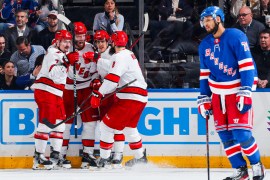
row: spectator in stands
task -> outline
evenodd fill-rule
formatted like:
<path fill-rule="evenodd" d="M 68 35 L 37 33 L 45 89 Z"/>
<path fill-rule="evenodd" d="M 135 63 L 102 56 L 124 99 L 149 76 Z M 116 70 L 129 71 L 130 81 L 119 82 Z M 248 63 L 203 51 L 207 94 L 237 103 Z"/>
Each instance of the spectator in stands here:
<path fill-rule="evenodd" d="M 36 59 L 33 72 L 28 73 L 28 74 L 23 76 L 19 76 L 16 80 L 16 83 L 20 88 L 25 89 L 29 89 L 34 82 L 41 69 L 43 60 L 45 55 L 46 54 L 43 54 L 39 55 Z"/>
<path fill-rule="evenodd" d="M 159 19 L 154 20 L 150 20 L 150 34 L 153 41 L 161 30 L 166 29 L 169 31 L 168 35 L 174 35 L 173 40 L 176 36 L 180 35 L 184 35 L 185 38 L 190 39 L 192 35 L 193 31 L 193 26 L 191 21 L 190 21 L 193 11 L 193 9 L 191 5 L 184 0 L 175 1 L 171 0 L 161 0 L 158 5 L 158 13 Z M 177 31 L 174 30 L 177 29 Z"/>
<path fill-rule="evenodd" d="M 40 4 L 39 2 L 40 5 L 38 9 L 36 14 L 37 14 L 38 19 L 35 25 L 31 27 L 33 28 L 38 32 L 42 31 L 42 30 L 48 26 L 48 18 L 47 18 L 50 12 L 54 10 L 56 11 L 58 9 L 57 5 L 58 5 L 56 1 L 59 1 L 57 0 L 52 1 L 50 0 L 39 0 Z"/>
<path fill-rule="evenodd" d="M 258 74 L 258 79 L 259 77 L 258 83 L 258 87 L 263 88 L 269 88 L 270 86 L 270 29 L 264 29 L 260 34 L 260 47 L 257 48 L 253 50 L 252 54 L 254 59 L 256 63 Z"/>
<path fill-rule="evenodd" d="M 9 60 L 11 55 L 11 53 L 6 49 L 5 48 L 5 42 L 6 42 L 5 38 L 3 34 L 0 34 L 0 68 L 2 68 L 5 61 Z M 0 72 L 1 74 L 1 69 Z"/>
<path fill-rule="evenodd" d="M 58 30 L 58 21 L 57 16 L 58 12 L 54 10 L 52 12 L 51 10 L 49 14 L 48 15 L 48 27 L 47 27 L 40 32 L 39 31 L 38 38 L 38 44 L 44 47 L 45 51 L 52 43 L 53 38 L 54 39 L 56 31 Z"/>
<path fill-rule="evenodd" d="M 262 12 L 264 15 L 268 15 L 270 12 L 270 0 L 261 0 L 261 8 Z"/>
<path fill-rule="evenodd" d="M 94 31 L 99 30 L 106 30 L 110 35 L 114 32 L 123 30 L 124 23 L 124 19 L 123 15 L 119 14 L 118 9 L 117 10 L 115 3 L 117 2 L 114 0 L 105 0 L 104 7 L 105 11 L 101 13 L 97 13 L 95 16 L 94 20 L 93 29 Z"/>
<path fill-rule="evenodd" d="M 32 13 L 30 14 L 31 16 L 35 14 L 35 11 L 38 6 L 38 5 L 37 1 L 33 0 L 4 0 L 1 11 L 0 10 L 1 18 L 4 22 L 0 23 L 0 33 L 4 33 L 6 29 L 14 26 L 16 21 L 15 20 L 15 12 L 17 12 L 19 10 L 27 10 Z"/>
<path fill-rule="evenodd" d="M 18 70 L 16 72 L 18 77 L 23 75 L 27 75 L 28 73 L 32 73 L 34 69 L 35 62 L 37 57 L 42 54 L 46 54 L 46 53 L 45 49 L 41 46 L 37 45 L 31 45 L 27 37 L 21 36 L 17 38 L 16 43 L 17 51 L 14 52 L 11 57 L 11 61 L 14 62 L 16 70 Z M 32 78 L 33 79 L 35 79 L 34 75 Z"/>
<path fill-rule="evenodd" d="M 16 13 L 16 26 L 13 27 L 6 30 L 5 35 L 4 33 L 6 40 L 6 48 L 12 53 L 16 51 L 16 41 L 17 37 L 22 36 L 28 37 L 30 41 L 34 43 L 37 38 L 37 32 L 26 25 L 28 21 L 28 12 L 25 10 L 18 10 Z"/>
<path fill-rule="evenodd" d="M 0 90 L 16 90 L 20 89 L 18 85 L 17 87 L 16 81 L 15 70 L 14 63 L 10 61 L 6 61 L 3 65 L 3 67 L 4 75 L 1 75 L 0 78 Z"/>
<path fill-rule="evenodd" d="M 235 26 L 235 28 L 237 28 L 244 32 L 247 36 L 249 41 L 249 45 L 251 49 L 252 49 L 257 46 L 259 46 L 259 35 L 262 30 L 265 29 L 265 26 L 260 22 L 254 19 L 250 8 L 247 6 L 243 6 L 239 11 L 238 18 L 238 22 Z"/>

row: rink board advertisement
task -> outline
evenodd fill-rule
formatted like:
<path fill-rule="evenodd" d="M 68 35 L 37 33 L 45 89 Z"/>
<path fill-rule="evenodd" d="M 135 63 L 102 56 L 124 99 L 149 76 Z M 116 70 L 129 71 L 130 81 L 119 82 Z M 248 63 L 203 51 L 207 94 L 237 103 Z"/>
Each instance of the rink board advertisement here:
<path fill-rule="evenodd" d="M 203 162 L 199 163 L 197 161 L 205 161 L 206 147 L 206 122 L 198 113 L 196 100 L 199 93 L 198 89 L 172 89 L 168 90 L 149 90 L 149 99 L 146 107 L 141 116 L 138 128 L 143 139 L 143 143 L 147 150 L 147 154 L 151 162 L 183 167 L 203 167 L 207 164 Z M 0 110 L 1 114 L 0 119 L 0 168 L 26 168 L 30 166 L 34 150 L 34 135 L 38 117 L 38 109 L 31 91 L 0 91 Z M 270 144 L 265 142 L 270 138 L 270 90 L 261 90 L 253 93 L 254 121 L 255 121 L 253 133 L 259 146 L 263 161 L 270 161 Z M 209 128 L 211 164 L 215 167 L 228 167 L 228 162 L 223 151 L 223 148 L 215 131 L 212 117 L 209 122 Z M 81 128 L 79 122 L 79 135 L 78 139 L 74 139 L 74 130 L 71 128 L 71 144 L 67 155 L 76 161 L 79 161 L 79 150 L 81 149 L 80 136 Z M 124 154 L 127 157 L 132 155 L 126 143 Z M 49 147 L 45 153 L 49 155 Z M 100 145 L 96 142 L 96 149 Z M 17 164 L 21 161 L 25 162 Z M 16 161 L 15 165 L 13 161 Z M 196 162 L 196 165 L 192 165 Z"/>

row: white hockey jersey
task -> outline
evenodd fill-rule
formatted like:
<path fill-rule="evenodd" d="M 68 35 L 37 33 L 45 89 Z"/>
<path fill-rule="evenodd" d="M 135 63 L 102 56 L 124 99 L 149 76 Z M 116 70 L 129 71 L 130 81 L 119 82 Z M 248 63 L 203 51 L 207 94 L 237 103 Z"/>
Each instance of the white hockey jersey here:
<path fill-rule="evenodd" d="M 128 99 L 135 100 L 143 102 L 147 102 L 148 98 L 148 94 L 146 90 L 147 86 L 137 59 L 133 52 L 130 51 L 126 49 L 124 49 L 119 52 L 114 54 L 111 58 L 112 64 L 108 75 L 106 75 L 103 83 L 99 90 L 99 92 L 103 95 L 111 93 L 116 90 L 117 87 L 121 87 L 135 79 L 136 79 L 136 81 L 127 87 L 117 93 L 116 96 L 120 99 Z"/>
<path fill-rule="evenodd" d="M 86 52 L 93 52 L 92 44 L 86 42 L 84 47 L 82 50 L 78 51 L 79 55 L 79 60 L 76 64 L 76 89 L 83 89 L 89 87 L 90 85 L 91 80 L 97 78 L 98 76 L 97 71 L 97 67 L 96 63 L 92 62 L 91 62 L 87 64 L 84 63 L 83 54 Z M 64 89 L 73 90 L 74 86 L 73 82 L 74 76 L 73 70 L 73 66 L 69 66 L 67 81 Z"/>
<path fill-rule="evenodd" d="M 66 82 L 67 74 L 67 68 L 63 65 L 65 54 L 53 45 L 48 48 L 47 53 L 44 57 L 41 70 L 40 71 L 35 82 L 31 87 L 33 89 L 38 89 L 49 92 L 58 96 L 62 97 Z"/>
<path fill-rule="evenodd" d="M 111 67 L 112 62 L 111 57 L 113 56 L 109 54 L 109 52 L 111 48 L 110 45 L 105 52 L 101 53 L 101 56 L 97 62 L 97 71 L 103 81 L 104 79 L 104 78 L 108 73 Z"/>

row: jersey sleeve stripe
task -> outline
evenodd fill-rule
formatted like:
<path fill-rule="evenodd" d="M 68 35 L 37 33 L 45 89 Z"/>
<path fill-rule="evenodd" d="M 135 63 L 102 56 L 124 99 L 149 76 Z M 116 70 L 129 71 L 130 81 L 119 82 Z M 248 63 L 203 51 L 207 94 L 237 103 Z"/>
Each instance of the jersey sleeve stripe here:
<path fill-rule="evenodd" d="M 117 75 L 111 73 L 105 76 L 106 81 L 107 80 L 115 83 L 118 83 L 120 79 L 121 78 Z"/>
<path fill-rule="evenodd" d="M 255 69 L 254 68 L 253 62 L 245 62 L 247 63 L 240 64 L 239 67 L 239 72 L 244 71 Z"/>
<path fill-rule="evenodd" d="M 200 80 L 207 79 L 208 79 L 208 78 L 210 74 L 210 72 L 202 72 L 201 70 L 200 75 Z"/>
<path fill-rule="evenodd" d="M 39 83 L 44 84 L 59 90 L 63 91 L 65 87 L 65 85 L 63 84 L 56 84 L 50 79 L 43 77 L 41 77 L 41 78 L 35 81 L 35 83 Z"/>
<path fill-rule="evenodd" d="M 238 61 L 239 66 L 240 65 L 248 62 L 253 62 L 252 59 L 253 58 L 248 58 Z"/>
<path fill-rule="evenodd" d="M 119 93 L 128 93 L 137 94 L 143 96 L 147 96 L 148 94 L 147 90 L 137 87 L 127 87 L 118 92 Z"/>

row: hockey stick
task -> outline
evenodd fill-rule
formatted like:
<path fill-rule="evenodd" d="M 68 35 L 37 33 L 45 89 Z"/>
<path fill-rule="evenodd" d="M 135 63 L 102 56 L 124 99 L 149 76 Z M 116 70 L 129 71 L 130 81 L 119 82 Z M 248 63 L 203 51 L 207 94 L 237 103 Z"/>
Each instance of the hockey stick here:
<path fill-rule="evenodd" d="M 129 49 L 132 50 L 133 48 L 138 42 L 141 38 L 146 32 L 148 28 L 149 22 L 149 17 L 148 13 L 145 13 L 144 16 L 144 26 L 141 34 L 140 35 L 134 42 L 130 47 Z"/>
<path fill-rule="evenodd" d="M 83 105 L 91 96 L 90 94 L 82 103 L 79 107 L 78 111 L 69 117 L 62 121 L 56 124 L 51 124 L 53 123 L 49 122 L 47 118 L 43 118 L 42 120 L 45 125 L 52 129 L 53 129 L 66 122 L 78 115 L 79 115 L 85 111 L 91 108 L 91 106 L 89 106 L 86 108 L 82 110 L 80 109 Z M 138 80 L 136 79 L 133 80 L 119 88 L 115 91 L 113 93 L 109 94 L 102 99 L 101 102 L 101 103 L 106 99 L 117 93 L 125 88 L 136 81 Z"/>
<path fill-rule="evenodd" d="M 206 140 L 207 152 L 206 157 L 207 155 L 207 168 L 208 180 L 210 180 L 210 163 L 209 148 L 209 125 L 208 127 L 209 121 L 208 123 L 209 119 L 209 115 L 207 115 L 205 121 L 206 119 Z"/>
<path fill-rule="evenodd" d="M 75 50 L 75 39 L 74 26 L 72 22 L 65 16 L 63 14 L 59 14 L 58 13 L 57 18 L 61 21 L 66 25 L 67 25 L 72 33 L 73 49 L 73 53 Z M 78 98 L 77 97 L 76 80 L 76 62 L 73 66 L 73 83 L 74 99 L 74 112 L 76 112 L 77 108 L 77 103 L 78 105 L 77 100 Z M 75 116 L 74 119 L 74 125 L 75 137 L 76 139 L 78 134 L 77 131 L 78 133 L 77 120 L 77 116 Z"/>

